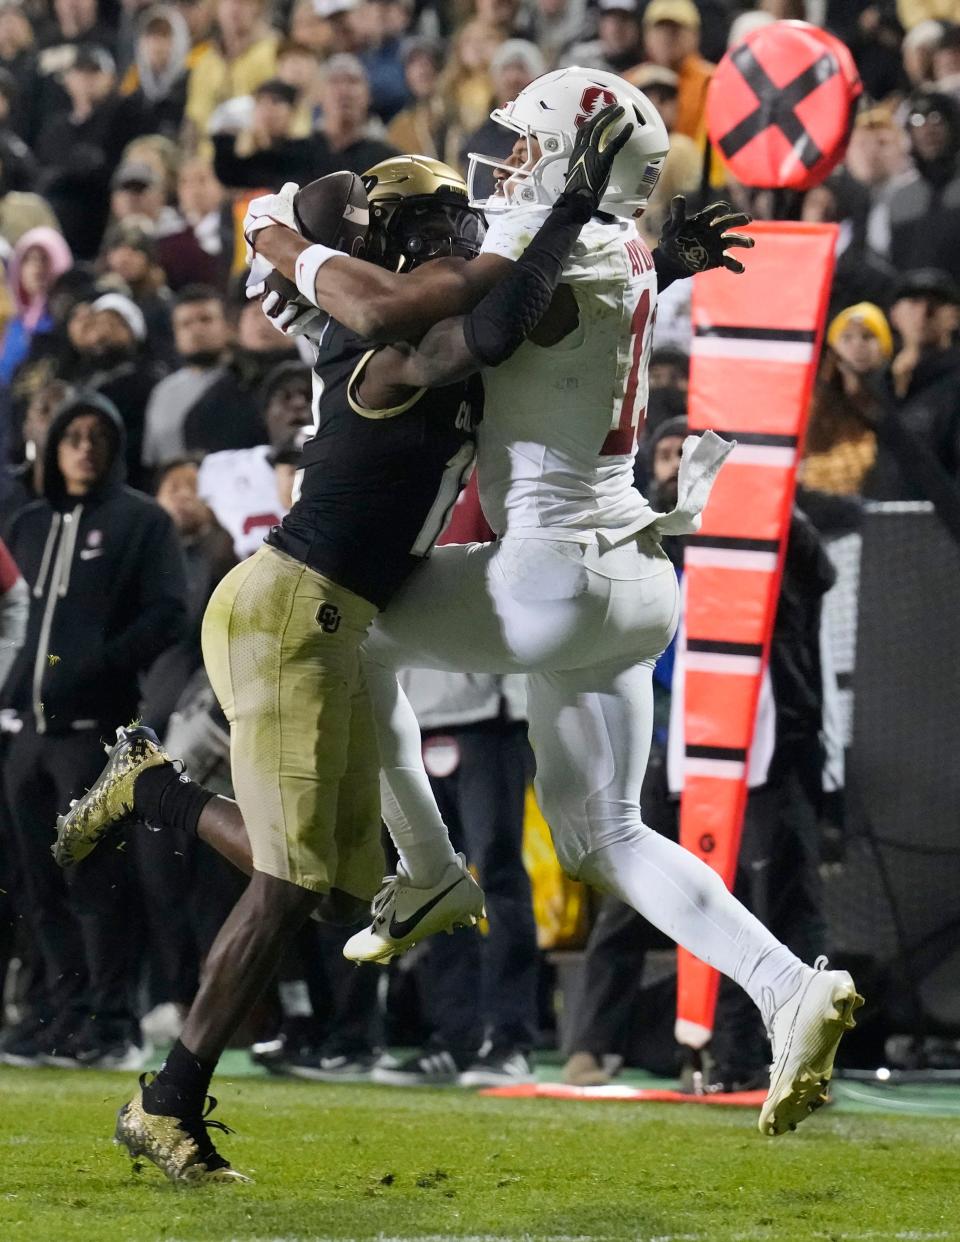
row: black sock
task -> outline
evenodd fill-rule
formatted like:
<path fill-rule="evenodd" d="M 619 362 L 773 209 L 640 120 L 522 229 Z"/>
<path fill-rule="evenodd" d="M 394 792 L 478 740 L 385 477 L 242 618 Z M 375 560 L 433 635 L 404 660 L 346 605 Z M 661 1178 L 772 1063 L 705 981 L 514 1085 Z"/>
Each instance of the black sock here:
<path fill-rule="evenodd" d="M 202 1111 L 210 1082 L 216 1063 L 203 1062 L 187 1049 L 178 1038 L 171 1049 L 155 1079 L 143 1089 L 143 1102 L 146 1113 L 157 1115 L 190 1116 Z"/>
<path fill-rule="evenodd" d="M 134 786 L 134 808 L 138 816 L 149 823 L 183 832 L 188 837 L 195 837 L 201 813 L 208 801 L 215 796 L 212 792 L 183 776 L 172 762 L 149 767 L 137 777 Z"/>

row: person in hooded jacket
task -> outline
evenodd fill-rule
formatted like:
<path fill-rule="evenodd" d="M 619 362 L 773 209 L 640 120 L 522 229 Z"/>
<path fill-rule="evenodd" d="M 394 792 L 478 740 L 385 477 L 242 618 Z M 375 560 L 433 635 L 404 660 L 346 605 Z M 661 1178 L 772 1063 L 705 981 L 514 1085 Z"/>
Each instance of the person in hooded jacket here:
<path fill-rule="evenodd" d="M 61 234 L 52 228 L 42 226 L 28 230 L 22 235 L 15 246 L 9 269 L 9 282 L 18 312 L 8 325 L 0 351 L 0 384 L 9 385 L 17 369 L 27 356 L 33 335 L 51 331 L 53 322 L 48 312 L 48 298 L 51 287 L 58 278 L 71 267 L 73 260 L 69 245 Z"/>
<path fill-rule="evenodd" d="M 173 6 L 161 5 L 147 9 L 140 20 L 135 50 L 135 71 L 131 68 L 121 84 L 120 95 L 129 98 L 142 120 L 144 132 L 164 135 L 175 140 L 179 138 L 186 102 L 189 73 L 188 60 L 191 48 L 190 32 L 184 16 Z"/>
<path fill-rule="evenodd" d="M 888 257 L 899 272 L 920 268 L 936 268 L 945 271 L 956 281 L 960 281 L 960 103 L 948 94 L 920 89 L 908 101 L 907 126 L 914 169 L 891 194 L 886 205 L 884 222 L 889 240 Z"/>
<path fill-rule="evenodd" d="M 181 636 L 187 618 L 184 561 L 172 520 L 154 501 L 124 486 L 124 426 L 116 407 L 99 393 L 86 392 L 66 401 L 54 417 L 46 440 L 42 497 L 21 510 L 10 525 L 8 546 L 31 590 L 26 638 L 0 694 L 14 733 L 7 751 L 2 775 L 11 810 L 10 831 L 23 864 L 32 932 L 45 964 L 45 1004 L 3 1044 L 6 1063 L 139 1067 L 146 1057 L 132 1003 L 131 878 L 119 853 L 108 852 L 106 868 L 78 869 L 67 884 L 49 853 L 57 810 L 91 786 L 102 763 L 102 742 L 138 713 L 140 675 Z"/>
<path fill-rule="evenodd" d="M 69 327 L 74 353 L 72 362 L 62 368 L 58 374 L 79 387 L 99 392 L 115 405 L 122 415 L 126 431 L 127 471 L 132 485 L 142 488 L 147 479 L 141 465 L 145 411 L 151 392 L 163 374 L 163 367 L 152 357 L 145 318 L 138 306 L 124 294 L 112 292 L 100 295 L 91 304 L 81 304 L 74 310 Z"/>

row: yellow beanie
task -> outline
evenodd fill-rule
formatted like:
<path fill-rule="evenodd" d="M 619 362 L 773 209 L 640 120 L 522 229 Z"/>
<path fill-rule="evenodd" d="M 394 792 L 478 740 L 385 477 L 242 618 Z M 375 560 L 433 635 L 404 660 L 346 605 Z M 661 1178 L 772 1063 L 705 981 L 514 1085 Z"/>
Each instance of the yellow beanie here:
<path fill-rule="evenodd" d="M 871 302 L 861 302 L 846 308 L 836 315 L 828 327 L 827 336 L 827 343 L 834 346 L 841 333 L 853 322 L 860 322 L 876 338 L 886 359 L 891 359 L 893 352 L 893 339 L 889 324 L 882 310 Z"/>

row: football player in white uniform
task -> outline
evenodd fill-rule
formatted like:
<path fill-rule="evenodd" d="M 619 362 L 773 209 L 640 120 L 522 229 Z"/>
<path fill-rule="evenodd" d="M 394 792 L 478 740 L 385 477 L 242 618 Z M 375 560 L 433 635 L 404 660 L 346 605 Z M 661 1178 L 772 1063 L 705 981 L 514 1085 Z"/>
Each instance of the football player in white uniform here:
<path fill-rule="evenodd" d="M 543 76 L 492 116 L 516 136 L 512 157 L 501 163 L 471 156 L 472 165 L 493 163 L 499 191 L 484 204 L 490 226 L 480 257 L 457 272 L 436 262 L 393 285 L 388 274 L 271 228 L 258 235 L 258 253 L 295 274 L 303 298 L 378 340 L 417 339 L 430 322 L 469 308 L 522 252 L 563 187 L 577 129 L 606 105 L 622 104 L 634 131 L 616 159 L 599 214 L 583 229 L 550 309 L 528 342 L 501 369 L 485 372 L 485 412 L 479 435 L 478 478 L 484 513 L 499 537 L 494 544 L 439 547 L 378 618 L 367 648 L 367 678 L 379 712 L 384 815 L 401 855 L 399 872 L 375 900 L 373 925 L 349 941 L 345 952 L 356 960 L 384 961 L 417 941 L 417 922 L 447 896 L 439 881 L 453 853 L 422 766 L 417 722 L 392 673 L 395 666 L 528 675 L 530 737 L 537 756 L 537 795 L 567 872 L 617 895 L 691 952 L 742 984 L 761 1009 L 775 1049 L 770 1089 L 759 1123 L 763 1133 L 783 1134 L 822 1103 L 838 1042 L 860 1000 L 848 973 L 805 966 L 736 901 L 716 874 L 686 850 L 646 828 L 641 818 L 640 793 L 652 728 L 652 667 L 677 625 L 679 601 L 675 574 L 658 541 L 662 533 L 692 533 L 730 445 L 710 433 L 686 442 L 676 510 L 657 514 L 632 485 L 637 428 L 646 402 L 649 341 L 659 282 L 716 266 L 744 270 L 725 249 L 753 243 L 725 230 L 748 221 L 715 206 L 688 221 L 678 204 L 655 256 L 646 249 L 634 223 L 658 177 L 669 143 L 662 121 L 646 97 L 613 74 L 567 68 Z"/>

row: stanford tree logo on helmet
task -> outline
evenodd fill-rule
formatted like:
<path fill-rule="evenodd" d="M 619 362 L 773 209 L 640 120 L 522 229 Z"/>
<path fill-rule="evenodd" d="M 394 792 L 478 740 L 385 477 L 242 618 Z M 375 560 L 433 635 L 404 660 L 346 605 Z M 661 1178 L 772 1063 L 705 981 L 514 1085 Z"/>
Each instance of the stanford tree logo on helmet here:
<path fill-rule="evenodd" d="M 580 109 L 575 119 L 575 124 L 578 129 L 600 112 L 603 108 L 617 104 L 617 98 L 613 92 L 605 88 L 593 85 L 585 88 L 582 94 L 580 102 Z"/>

